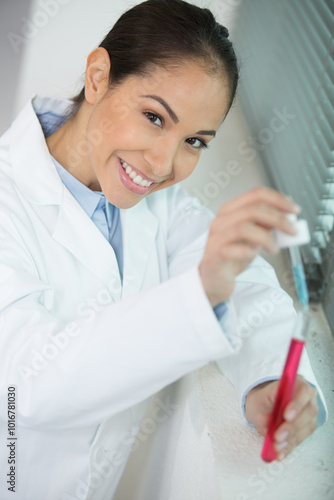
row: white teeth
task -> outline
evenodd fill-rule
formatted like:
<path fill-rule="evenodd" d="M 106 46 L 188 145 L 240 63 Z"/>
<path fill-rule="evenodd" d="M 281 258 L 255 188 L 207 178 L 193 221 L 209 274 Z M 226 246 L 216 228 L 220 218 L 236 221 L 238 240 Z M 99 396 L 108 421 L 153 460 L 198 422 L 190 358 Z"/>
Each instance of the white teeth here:
<path fill-rule="evenodd" d="M 123 168 L 125 171 L 133 181 L 135 183 L 143 187 L 147 187 L 152 186 L 153 182 L 145 180 L 132 169 L 127 163 L 122 160 L 121 159 L 121 164 Z"/>
<path fill-rule="evenodd" d="M 138 175 L 138 176 L 133 179 L 133 182 L 143 187 L 149 187 L 152 183 L 153 182 L 149 182 L 143 179 L 142 178 L 142 177 Z"/>

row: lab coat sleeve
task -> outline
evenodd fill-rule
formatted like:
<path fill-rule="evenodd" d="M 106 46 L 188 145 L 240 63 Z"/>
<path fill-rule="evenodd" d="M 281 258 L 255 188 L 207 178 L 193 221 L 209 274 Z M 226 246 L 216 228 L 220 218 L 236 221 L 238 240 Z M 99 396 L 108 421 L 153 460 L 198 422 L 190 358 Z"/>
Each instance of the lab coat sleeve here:
<path fill-rule="evenodd" d="M 296 317 L 292 299 L 280 286 L 273 268 L 262 257 L 257 257 L 249 267 L 237 277 L 235 289 L 227 304 L 228 310 L 219 321 L 223 333 L 235 349 L 235 356 L 217 360 L 220 369 L 234 385 L 242 405 L 249 390 L 265 380 L 276 380 L 281 376 L 290 339 L 295 327 Z M 208 227 L 214 216 L 209 210 L 200 206 L 199 202 L 186 195 L 180 188 L 175 194 L 174 203 L 179 204 L 179 211 L 171 211 L 179 215 L 172 220 L 171 231 L 175 230 L 175 238 L 171 235 L 170 240 L 171 274 L 178 273 L 183 268 L 201 260 L 208 234 Z M 323 423 L 327 418 L 327 409 L 323 394 L 315 377 L 306 352 L 304 351 L 298 371 L 309 383 L 317 388 L 320 411 L 319 423 Z M 197 237 L 190 235 L 192 231 L 198 231 Z M 180 240 L 176 234 L 183 235 Z"/>
<path fill-rule="evenodd" d="M 73 314 L 73 321 L 63 323 L 45 307 L 42 300 L 43 292 L 52 291 L 50 285 L 40 280 L 28 250 L 13 227 L 5 229 L 3 223 L 0 229 L 0 288 L 2 292 L 0 296 L 0 388 L 1 407 L 5 408 L 8 386 L 16 385 L 18 394 L 17 426 L 44 429 L 67 429 L 99 424 L 103 420 L 135 405 L 186 374 L 204 365 L 214 358 L 233 354 L 233 348 L 221 332 L 219 324 L 202 289 L 197 268 L 193 267 L 182 274 L 172 278 L 159 285 L 106 306 L 90 320 Z"/>
<path fill-rule="evenodd" d="M 211 211 L 201 205 L 198 199 L 191 196 L 180 185 L 176 185 L 172 193 L 174 194 L 169 201 L 170 204 L 169 211 L 172 215 L 168 229 L 168 238 L 166 243 L 168 255 L 169 269 L 169 273 L 170 277 L 177 276 L 193 266 L 198 267 L 204 252 L 208 236 L 210 225 L 215 216 Z M 239 350 L 242 343 L 236 319 L 234 304 L 234 299 L 230 297 L 230 300 L 226 303 L 227 309 L 219 321 L 221 333 L 228 341 L 233 350 L 234 354 Z M 203 287 L 201 281 L 199 286 Z"/>

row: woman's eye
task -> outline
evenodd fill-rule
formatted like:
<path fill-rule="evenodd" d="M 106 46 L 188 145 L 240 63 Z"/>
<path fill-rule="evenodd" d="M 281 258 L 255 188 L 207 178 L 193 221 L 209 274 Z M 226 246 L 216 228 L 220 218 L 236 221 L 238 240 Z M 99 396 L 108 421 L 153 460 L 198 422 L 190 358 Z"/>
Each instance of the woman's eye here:
<path fill-rule="evenodd" d="M 190 144 L 190 145 L 197 149 L 206 149 L 209 147 L 207 143 L 204 142 L 204 141 L 197 138 L 191 138 L 186 141 Z"/>
<path fill-rule="evenodd" d="M 153 113 L 149 112 L 145 112 L 146 117 L 154 124 L 160 127 L 162 127 L 163 123 L 163 120 L 157 115 Z"/>

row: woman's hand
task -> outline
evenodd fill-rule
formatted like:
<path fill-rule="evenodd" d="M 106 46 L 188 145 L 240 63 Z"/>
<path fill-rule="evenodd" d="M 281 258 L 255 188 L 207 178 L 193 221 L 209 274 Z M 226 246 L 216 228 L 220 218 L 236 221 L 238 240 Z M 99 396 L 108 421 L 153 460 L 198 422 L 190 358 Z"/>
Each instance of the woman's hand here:
<path fill-rule="evenodd" d="M 316 389 L 309 385 L 302 376 L 298 375 L 296 381 L 293 394 L 292 399 L 285 409 L 283 416 L 284 420 L 274 434 L 275 440 L 275 448 L 278 453 L 277 460 L 283 460 L 297 446 L 312 433 L 316 430 L 318 409 Z M 246 398 L 245 410 L 247 419 L 251 423 L 262 436 L 266 436 L 269 417 L 272 412 L 279 383 L 279 381 L 267 382 L 256 387 L 249 392 Z"/>
<path fill-rule="evenodd" d="M 210 302 L 213 307 L 229 298 L 234 289 L 235 277 L 248 266 L 262 248 L 273 254 L 277 251 L 270 230 L 279 229 L 289 234 L 295 235 L 295 231 L 287 218 L 287 213 L 299 213 L 299 207 L 282 194 L 272 189 L 261 187 L 252 190 L 221 206 L 216 218 L 211 223 L 208 240 L 204 254 L 199 266 L 200 276 L 206 293 Z"/>

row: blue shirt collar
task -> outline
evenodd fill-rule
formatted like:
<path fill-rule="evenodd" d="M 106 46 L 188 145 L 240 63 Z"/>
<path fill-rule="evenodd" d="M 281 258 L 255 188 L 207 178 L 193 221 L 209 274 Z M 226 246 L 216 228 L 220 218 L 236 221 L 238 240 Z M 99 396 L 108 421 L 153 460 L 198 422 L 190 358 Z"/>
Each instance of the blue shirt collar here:
<path fill-rule="evenodd" d="M 92 217 L 99 204 L 105 204 L 105 195 L 101 192 L 97 192 L 90 189 L 82 183 L 71 174 L 53 157 L 52 157 L 58 172 L 64 184 L 74 197 L 80 204 L 90 218 Z"/>

